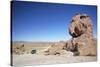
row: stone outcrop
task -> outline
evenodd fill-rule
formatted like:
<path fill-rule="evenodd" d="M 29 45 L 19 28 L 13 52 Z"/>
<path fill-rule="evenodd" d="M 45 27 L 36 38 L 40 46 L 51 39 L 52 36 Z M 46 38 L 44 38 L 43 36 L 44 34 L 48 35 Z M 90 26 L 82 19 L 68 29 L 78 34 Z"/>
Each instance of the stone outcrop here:
<path fill-rule="evenodd" d="M 59 55 L 63 53 L 63 51 L 65 48 L 66 43 L 61 41 L 62 42 L 58 42 L 50 46 L 45 52 L 46 54 L 44 55 L 57 55 L 58 54 Z"/>
<path fill-rule="evenodd" d="M 71 22 L 70 23 L 69 30 L 69 34 L 73 37 L 65 43 L 66 42 L 60 42 L 56 43 L 50 47 L 45 51 L 46 53 L 46 55 L 51 55 L 62 54 L 63 52 L 61 51 L 65 50 L 68 51 L 73 52 L 73 55 L 77 56 L 75 55 L 86 56 L 93 56 L 97 54 L 96 48 L 97 49 L 96 41 L 93 36 L 93 27 L 91 19 L 87 14 L 78 14 L 74 16 L 73 15 Z"/>
<path fill-rule="evenodd" d="M 96 47 L 95 40 L 93 36 L 93 28 L 91 20 L 89 16 L 85 14 L 79 14 L 77 15 L 76 15 L 73 17 L 69 27 L 69 32 L 72 37 L 73 38 L 69 40 L 66 45 L 67 45 L 66 49 L 73 52 L 75 56 L 76 55 L 83 55 L 81 56 L 86 55 L 84 56 L 89 55 L 96 55 Z"/>
<path fill-rule="evenodd" d="M 12 49 L 13 54 L 19 54 L 17 55 L 24 54 L 26 50 L 24 44 L 22 45 L 18 45 L 17 47 L 13 47 L 13 51 Z"/>

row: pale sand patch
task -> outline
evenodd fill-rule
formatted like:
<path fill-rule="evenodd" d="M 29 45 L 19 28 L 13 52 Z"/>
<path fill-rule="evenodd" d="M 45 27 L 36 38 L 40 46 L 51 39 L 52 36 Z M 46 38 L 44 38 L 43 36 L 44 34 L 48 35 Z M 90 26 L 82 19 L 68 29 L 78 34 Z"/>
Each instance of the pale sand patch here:
<path fill-rule="evenodd" d="M 31 55 L 33 54 L 28 54 L 24 55 L 13 55 L 13 65 L 15 66 L 19 66 L 30 65 L 28 66 L 32 65 L 36 65 L 49 64 L 60 64 L 73 63 L 86 62 L 90 62 L 98 60 L 97 59 L 97 57 L 95 56 L 67 56 L 66 54 L 62 55 L 58 56 L 60 55 L 47 55 L 49 56 L 35 54 Z"/>

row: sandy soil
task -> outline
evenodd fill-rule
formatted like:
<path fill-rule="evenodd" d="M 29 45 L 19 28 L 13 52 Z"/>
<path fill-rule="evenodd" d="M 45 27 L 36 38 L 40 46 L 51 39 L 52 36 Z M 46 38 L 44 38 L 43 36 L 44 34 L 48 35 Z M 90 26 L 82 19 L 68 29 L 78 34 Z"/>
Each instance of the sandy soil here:
<path fill-rule="evenodd" d="M 32 65 L 37 65 L 50 64 L 60 64 L 73 63 L 85 62 L 89 62 L 96 61 L 97 60 L 96 56 L 67 56 L 66 54 L 64 55 L 59 55 L 61 56 L 57 55 L 50 55 L 46 56 L 44 55 L 40 55 L 32 54 L 34 55 L 30 54 L 25 54 L 27 55 L 13 55 L 13 59 L 12 57 L 13 61 L 13 65 L 16 66 L 21 66 L 26 65 L 24 66 L 29 65 L 29 66 Z"/>
<path fill-rule="evenodd" d="M 12 62 L 14 62 L 12 64 L 16 67 L 20 66 L 24 66 L 29 65 L 27 66 L 38 65 L 42 65 L 47 64 L 45 65 L 50 64 L 62 64 L 73 63 L 86 62 L 90 62 L 98 60 L 97 59 L 97 57 L 95 56 L 73 56 L 73 53 L 72 52 L 68 52 L 68 51 L 60 55 L 46 55 L 48 56 L 44 55 L 44 51 L 52 44 L 54 43 L 50 43 L 46 42 L 48 43 L 43 42 L 45 43 L 37 42 L 38 43 L 31 42 L 33 43 L 28 42 L 24 42 L 20 43 L 21 42 L 15 42 L 17 43 L 13 43 L 13 45 L 12 49 L 15 51 L 19 52 L 21 54 L 17 54 L 13 52 Z M 36 49 L 37 52 L 34 54 L 32 54 L 30 53 L 32 49 Z M 21 43 L 24 43 L 24 47 L 19 47 L 23 44 Z M 24 49 L 25 49 L 25 51 L 21 51 Z M 18 48 L 20 49 L 17 49 Z"/>

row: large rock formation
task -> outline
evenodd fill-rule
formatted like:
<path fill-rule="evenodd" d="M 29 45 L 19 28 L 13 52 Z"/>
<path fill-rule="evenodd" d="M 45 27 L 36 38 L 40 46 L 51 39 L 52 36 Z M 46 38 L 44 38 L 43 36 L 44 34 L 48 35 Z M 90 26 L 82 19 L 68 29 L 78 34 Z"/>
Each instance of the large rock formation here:
<path fill-rule="evenodd" d="M 96 41 L 93 36 L 93 27 L 91 19 L 88 15 L 84 14 L 78 14 L 74 16 L 73 15 L 71 22 L 70 23 L 69 30 L 69 34 L 73 37 L 71 39 L 66 42 L 68 43 L 62 42 L 60 42 L 56 43 L 50 47 L 45 51 L 47 54 L 48 55 L 52 54 L 50 55 L 62 54 L 62 51 L 65 50 L 73 52 L 74 55 L 88 56 L 89 55 L 96 55 L 97 51 L 96 53 L 96 47 L 97 49 L 96 45 Z"/>
<path fill-rule="evenodd" d="M 96 47 L 95 40 L 93 36 L 93 28 L 91 20 L 89 16 L 85 14 L 78 14 L 73 17 L 69 27 L 69 33 L 72 37 L 73 38 L 69 40 L 66 45 L 67 45 L 67 48 L 66 49 L 73 52 L 75 56 L 76 55 L 86 55 L 84 56 L 89 55 L 96 55 Z"/>

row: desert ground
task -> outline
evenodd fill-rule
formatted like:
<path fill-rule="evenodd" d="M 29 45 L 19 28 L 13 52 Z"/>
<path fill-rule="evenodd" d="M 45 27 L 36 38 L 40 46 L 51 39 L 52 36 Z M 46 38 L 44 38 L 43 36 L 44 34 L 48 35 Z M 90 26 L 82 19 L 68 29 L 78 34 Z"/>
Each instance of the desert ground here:
<path fill-rule="evenodd" d="M 61 55 L 45 55 L 44 50 L 48 48 L 50 45 L 55 44 L 52 42 L 53 43 L 49 42 L 13 42 L 12 45 L 12 65 L 15 66 L 25 66 L 30 65 L 28 66 L 33 65 L 42 65 L 47 64 L 45 65 L 50 64 L 62 64 L 73 63 L 88 62 L 92 62 L 97 60 L 97 57 L 95 56 L 73 56 L 73 53 L 72 52 L 68 52 Z M 37 52 L 32 54 L 31 52 L 33 49 L 36 50 L 36 51 Z M 22 46 L 23 45 L 25 46 Z"/>

